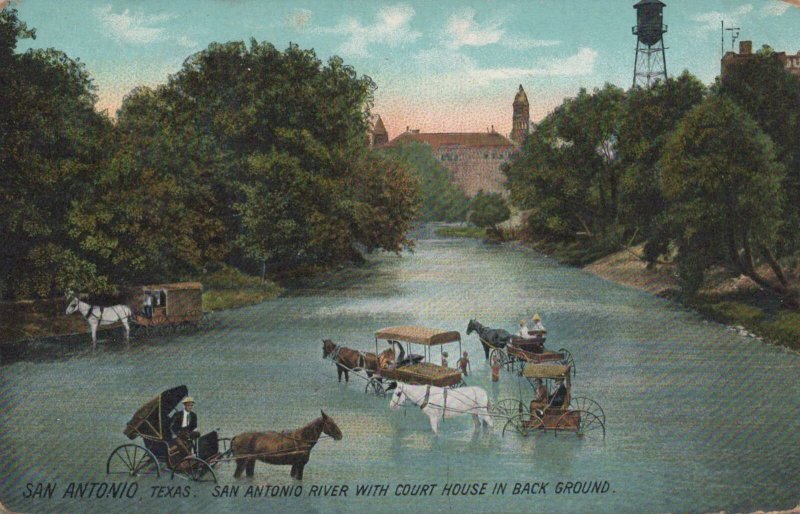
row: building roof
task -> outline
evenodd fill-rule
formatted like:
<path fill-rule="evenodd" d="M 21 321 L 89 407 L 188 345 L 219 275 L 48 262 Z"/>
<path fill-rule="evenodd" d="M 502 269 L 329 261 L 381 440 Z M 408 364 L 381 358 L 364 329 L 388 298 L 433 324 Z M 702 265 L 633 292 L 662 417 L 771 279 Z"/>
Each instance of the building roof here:
<path fill-rule="evenodd" d="M 420 142 L 429 144 L 434 151 L 442 147 L 513 147 L 514 145 L 509 139 L 496 132 L 458 133 L 428 133 L 406 132 L 401 134 L 388 143 L 387 146 L 393 146 L 413 142 Z"/>
<path fill-rule="evenodd" d="M 514 100 L 513 104 L 516 105 L 521 103 L 524 104 L 529 104 L 527 96 L 521 84 L 520 83 L 519 89 L 514 99 Z"/>
<path fill-rule="evenodd" d="M 389 135 L 382 120 L 380 116 L 378 114 L 376 122 L 374 124 L 372 131 L 373 134 L 385 134 Z"/>

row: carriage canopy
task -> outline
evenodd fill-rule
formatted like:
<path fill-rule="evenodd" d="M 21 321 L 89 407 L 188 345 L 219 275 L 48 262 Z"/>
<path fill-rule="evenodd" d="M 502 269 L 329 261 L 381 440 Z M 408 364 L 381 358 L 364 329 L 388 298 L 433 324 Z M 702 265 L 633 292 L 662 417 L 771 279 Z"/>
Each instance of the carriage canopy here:
<path fill-rule="evenodd" d="M 150 400 L 136 411 L 123 432 L 130 439 L 134 439 L 138 436 L 153 440 L 169 440 L 169 414 L 188 394 L 188 389 L 184 384 L 163 392 Z"/>
<path fill-rule="evenodd" d="M 567 378 L 570 372 L 570 366 L 551 364 L 539 364 L 529 363 L 523 370 L 523 376 L 527 378 L 550 378 L 552 379 Z"/>
<path fill-rule="evenodd" d="M 452 342 L 461 341 L 460 333 L 457 331 L 445 331 L 431 328 L 416 326 L 396 326 L 394 327 L 388 327 L 377 331 L 375 335 L 376 339 L 391 340 L 428 346 L 440 345 Z"/>

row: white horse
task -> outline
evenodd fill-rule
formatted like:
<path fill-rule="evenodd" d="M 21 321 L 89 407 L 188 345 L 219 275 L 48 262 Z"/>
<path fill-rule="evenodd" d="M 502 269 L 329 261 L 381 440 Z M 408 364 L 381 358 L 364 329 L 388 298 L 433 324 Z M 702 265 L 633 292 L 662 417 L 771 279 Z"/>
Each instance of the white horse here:
<path fill-rule="evenodd" d="M 455 417 L 468 414 L 472 414 L 475 430 L 481 429 L 481 421 L 489 427 L 493 426 L 492 418 L 489 412 L 490 402 L 487 392 L 479 387 L 464 387 L 453 389 L 448 389 L 432 386 L 420 386 L 399 383 L 391 385 L 388 389 L 395 389 L 389 404 L 391 409 L 396 410 L 401 408 L 407 400 L 421 409 L 429 418 L 433 432 L 438 435 L 438 428 L 442 419 Z"/>
<path fill-rule="evenodd" d="M 129 340 L 130 329 L 129 324 L 129 319 L 133 317 L 132 311 L 128 306 L 120 304 L 109 307 L 93 306 L 82 301 L 76 295 L 67 293 L 72 299 L 66 310 L 66 316 L 78 311 L 88 323 L 90 327 L 92 335 L 93 348 L 96 348 L 97 340 L 96 334 L 98 326 L 103 325 L 109 325 L 120 322 L 125 327 L 125 332 L 126 344 Z"/>

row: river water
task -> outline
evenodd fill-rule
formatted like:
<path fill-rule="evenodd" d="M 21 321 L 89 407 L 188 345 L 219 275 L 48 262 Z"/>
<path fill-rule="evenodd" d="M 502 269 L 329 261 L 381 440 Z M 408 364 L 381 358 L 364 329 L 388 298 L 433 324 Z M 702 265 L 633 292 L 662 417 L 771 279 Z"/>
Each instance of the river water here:
<path fill-rule="evenodd" d="M 366 265 L 259 305 L 219 314 L 217 327 L 205 333 L 100 348 L 59 360 L 19 362 L 1 368 L 0 413 L 0 501 L 22 512 L 130 511 L 141 512 L 290 510 L 308 512 L 350 511 L 663 512 L 747 511 L 793 507 L 800 501 L 800 453 L 797 449 L 800 422 L 800 356 L 779 348 L 741 337 L 674 304 L 558 264 L 530 250 L 510 245 L 486 245 L 475 240 L 420 239 L 413 254 L 373 256 Z M 548 347 L 571 349 L 578 367 L 573 394 L 591 396 L 603 406 L 607 419 L 605 440 L 538 434 L 525 438 L 513 433 L 502 436 L 502 422 L 490 431 L 474 433 L 468 416 L 445 421 L 438 437 L 432 434 L 426 417 L 417 409 L 390 411 L 387 400 L 363 394 L 363 381 L 337 384 L 335 368 L 321 357 L 322 337 L 365 350 L 374 349 L 373 331 L 387 325 L 416 324 L 461 330 L 474 369 L 468 384 L 485 387 L 493 399 L 532 395 L 530 387 L 508 372 L 493 384 L 476 336 L 463 334 L 469 318 L 508 329 L 533 312 L 540 312 L 549 331 Z M 106 480 L 104 463 L 113 449 L 129 441 L 121 432 L 133 412 L 155 393 L 185 383 L 194 397 L 202 430 L 218 428 L 224 437 L 248 430 L 279 430 L 301 426 L 326 410 L 345 434 L 341 441 L 323 440 L 314 450 L 306 468 L 301 497 L 242 498 L 247 485 L 293 485 L 288 468 L 257 463 L 255 478 L 234 481 L 232 462 L 217 467 L 221 485 L 242 485 L 237 497 L 215 497 L 213 484 L 192 484 L 187 498 L 152 498 L 153 486 L 187 485 L 168 477 L 140 479 L 134 499 L 63 498 L 69 482 Z M 449 496 L 440 494 L 446 483 L 489 483 L 483 496 Z M 606 493 L 586 494 L 559 491 L 557 484 L 576 481 L 609 483 Z M 310 497 L 313 485 L 349 485 L 347 497 Z M 385 498 L 354 497 L 354 488 L 361 484 L 389 484 Z M 431 496 L 396 496 L 401 484 L 438 484 Z M 56 483 L 52 499 L 25 498 L 28 483 Z M 545 494 L 512 495 L 516 483 L 548 482 Z M 495 483 L 507 483 L 506 494 L 490 494 Z M 456 348 L 450 348 L 450 363 L 456 361 Z"/>

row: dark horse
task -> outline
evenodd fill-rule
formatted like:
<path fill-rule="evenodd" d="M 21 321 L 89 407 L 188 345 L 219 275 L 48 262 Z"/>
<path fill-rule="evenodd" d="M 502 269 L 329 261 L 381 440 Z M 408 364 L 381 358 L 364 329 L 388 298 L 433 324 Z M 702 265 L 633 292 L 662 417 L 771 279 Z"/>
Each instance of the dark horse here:
<path fill-rule="evenodd" d="M 478 333 L 482 345 L 484 350 L 486 359 L 489 359 L 490 347 L 483 341 L 487 341 L 497 348 L 504 348 L 512 339 L 513 335 L 504 329 L 493 329 L 482 325 L 477 321 L 472 318 L 469 322 L 466 332 L 469 335 L 474 331 Z"/>
<path fill-rule="evenodd" d="M 347 382 L 349 382 L 349 371 L 354 370 L 364 370 L 369 378 L 380 368 L 385 367 L 391 361 L 401 362 L 405 357 L 405 353 L 401 345 L 394 342 L 391 347 L 385 350 L 378 355 L 368 352 L 363 352 L 342 346 L 337 345 L 327 338 L 323 342 L 323 358 L 331 358 L 337 366 L 338 379 L 340 383 L 343 373 Z M 399 356 L 395 356 L 394 343 L 399 349 Z"/>
<path fill-rule="evenodd" d="M 291 477 L 302 481 L 304 468 L 310 458 L 310 453 L 323 432 L 337 441 L 342 439 L 342 433 L 334 420 L 321 411 L 321 417 L 317 418 L 303 427 L 293 431 L 273 432 L 248 432 L 237 435 L 231 440 L 231 447 L 236 463 L 234 478 L 239 478 L 245 469 L 248 477 L 253 477 L 256 459 L 269 464 L 284 465 L 291 465 Z"/>

